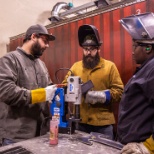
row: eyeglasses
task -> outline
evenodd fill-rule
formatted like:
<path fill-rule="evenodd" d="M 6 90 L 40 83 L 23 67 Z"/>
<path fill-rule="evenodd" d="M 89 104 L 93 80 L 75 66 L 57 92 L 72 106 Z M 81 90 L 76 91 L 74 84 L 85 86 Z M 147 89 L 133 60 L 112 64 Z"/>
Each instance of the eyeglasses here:
<path fill-rule="evenodd" d="M 83 50 L 87 52 L 90 51 L 88 52 L 93 52 L 97 50 L 99 48 L 95 47 L 83 47 Z"/>

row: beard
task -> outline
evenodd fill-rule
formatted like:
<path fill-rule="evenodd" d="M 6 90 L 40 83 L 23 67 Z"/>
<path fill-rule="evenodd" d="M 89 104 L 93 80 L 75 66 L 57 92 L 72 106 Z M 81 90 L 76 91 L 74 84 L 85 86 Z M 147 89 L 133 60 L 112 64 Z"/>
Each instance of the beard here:
<path fill-rule="evenodd" d="M 42 56 L 43 53 L 45 49 L 46 48 L 42 48 L 38 41 L 38 39 L 32 46 L 31 48 L 32 54 L 35 58 L 40 58 L 38 57 Z"/>
<path fill-rule="evenodd" d="M 83 57 L 83 61 L 82 59 L 83 64 L 83 68 L 84 67 L 88 69 L 93 69 L 100 61 L 100 57 L 98 51 L 94 57 L 90 55 L 90 54 L 86 56 L 84 54 Z"/>

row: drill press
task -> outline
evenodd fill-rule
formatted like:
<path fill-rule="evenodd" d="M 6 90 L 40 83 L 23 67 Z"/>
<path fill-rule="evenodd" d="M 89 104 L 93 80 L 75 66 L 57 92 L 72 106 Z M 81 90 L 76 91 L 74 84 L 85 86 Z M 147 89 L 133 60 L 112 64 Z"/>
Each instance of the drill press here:
<path fill-rule="evenodd" d="M 91 81 L 85 82 L 87 83 L 82 84 L 81 79 L 79 76 L 69 76 L 67 80 L 67 85 L 66 87 L 58 88 L 56 92 L 55 96 L 50 107 L 51 114 L 59 119 L 59 132 L 61 133 L 65 133 L 70 134 L 74 133 L 75 129 L 78 129 L 78 124 L 81 120 L 80 115 L 80 106 L 82 95 L 83 94 L 93 87 L 93 85 Z M 73 103 L 74 107 L 74 111 L 72 115 L 71 113 L 70 116 L 67 120 L 66 116 L 68 113 L 68 102 Z M 59 100 L 56 100 L 56 95 L 58 95 L 59 96 Z"/>

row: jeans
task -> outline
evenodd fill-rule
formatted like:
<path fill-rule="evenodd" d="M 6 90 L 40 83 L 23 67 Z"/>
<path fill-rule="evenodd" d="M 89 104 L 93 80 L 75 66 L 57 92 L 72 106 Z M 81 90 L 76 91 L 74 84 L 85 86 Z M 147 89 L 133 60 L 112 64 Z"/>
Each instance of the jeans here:
<path fill-rule="evenodd" d="M 97 132 L 108 136 L 109 138 L 113 140 L 114 139 L 113 130 L 113 126 L 112 125 L 100 126 L 96 126 L 85 124 L 80 123 L 79 126 L 79 130 L 87 133 L 93 132 Z"/>

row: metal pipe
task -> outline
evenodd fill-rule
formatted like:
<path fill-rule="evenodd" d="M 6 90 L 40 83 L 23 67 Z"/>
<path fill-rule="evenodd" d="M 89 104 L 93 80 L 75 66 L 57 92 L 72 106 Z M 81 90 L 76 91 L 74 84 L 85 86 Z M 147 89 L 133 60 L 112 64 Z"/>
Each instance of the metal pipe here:
<path fill-rule="evenodd" d="M 73 6 L 71 3 L 67 4 L 66 2 L 58 2 L 57 4 L 56 2 L 56 6 L 55 4 L 51 12 L 51 17 L 47 19 L 49 19 L 49 20 L 54 22 L 55 20 L 55 22 L 61 20 L 60 16 L 59 18 L 59 13 L 61 9 L 68 10 Z"/>
<path fill-rule="evenodd" d="M 94 2 L 90 2 L 85 4 L 78 7 L 73 8 L 73 4 L 72 3 L 68 3 L 68 4 L 64 2 L 60 2 L 56 4 L 53 8 L 51 12 L 51 18 L 49 18 L 50 21 L 55 22 L 62 20 L 60 19 L 65 19 L 66 17 L 67 16 L 71 14 L 81 15 L 86 13 L 86 10 L 89 8 L 95 7 L 96 6 L 98 8 L 103 7 L 109 5 L 110 5 L 110 4 L 109 0 L 95 0 Z M 61 8 L 62 9 L 68 10 L 67 11 L 60 13 Z"/>

